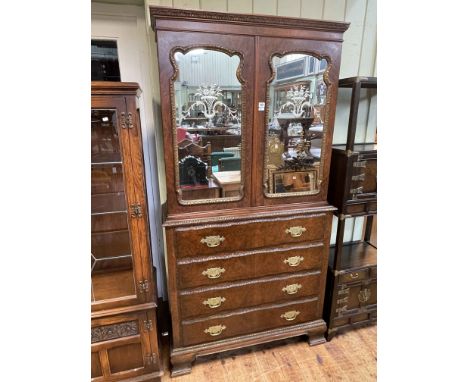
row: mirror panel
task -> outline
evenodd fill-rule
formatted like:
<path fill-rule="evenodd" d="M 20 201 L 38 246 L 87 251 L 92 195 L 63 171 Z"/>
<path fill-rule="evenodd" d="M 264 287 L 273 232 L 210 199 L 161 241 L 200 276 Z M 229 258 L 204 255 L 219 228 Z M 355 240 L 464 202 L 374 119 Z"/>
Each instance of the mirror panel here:
<path fill-rule="evenodd" d="M 173 100 L 175 119 L 174 137 L 177 147 L 175 151 L 176 185 L 180 204 L 196 204 L 222 202 L 241 199 L 243 194 L 242 153 L 242 86 L 239 70 L 241 57 L 212 49 L 198 48 L 186 51 L 176 50 L 173 55 L 173 63 L 176 69 L 173 81 Z"/>
<path fill-rule="evenodd" d="M 328 64 L 325 58 L 321 60 L 311 55 L 293 53 L 282 56 L 276 55 L 272 57 L 271 64 L 274 75 L 268 86 L 267 119 L 267 126 L 264 174 L 264 192 L 266 197 L 277 197 L 315 194 L 319 193 L 322 173 L 321 158 L 322 142 L 327 103 L 327 86 L 324 78 Z"/>

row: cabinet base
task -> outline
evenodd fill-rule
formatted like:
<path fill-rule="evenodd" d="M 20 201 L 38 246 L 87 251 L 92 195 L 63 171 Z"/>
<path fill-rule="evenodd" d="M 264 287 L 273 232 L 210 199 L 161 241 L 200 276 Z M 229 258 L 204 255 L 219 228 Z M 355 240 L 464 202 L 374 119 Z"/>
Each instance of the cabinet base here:
<path fill-rule="evenodd" d="M 321 319 L 315 321 L 288 327 L 265 331 L 257 333 L 227 339 L 215 342 L 202 344 L 186 347 L 175 348 L 171 349 L 172 378 L 173 377 L 191 373 L 192 363 L 197 357 L 212 354 L 238 349 L 249 346 L 305 335 L 309 337 L 309 345 L 317 345 L 325 342 L 324 334 L 327 329 L 325 321 Z"/>

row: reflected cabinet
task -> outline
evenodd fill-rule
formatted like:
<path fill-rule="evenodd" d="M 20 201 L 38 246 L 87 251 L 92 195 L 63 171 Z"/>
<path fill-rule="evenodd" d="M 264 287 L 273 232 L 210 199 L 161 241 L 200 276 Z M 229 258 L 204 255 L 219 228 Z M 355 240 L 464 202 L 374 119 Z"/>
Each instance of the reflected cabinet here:
<path fill-rule="evenodd" d="M 141 381 L 155 381 L 160 375 L 159 356 L 155 316 L 156 298 L 148 235 L 147 213 L 140 126 L 136 100 L 139 89 L 138 84 L 114 82 L 92 82 L 91 131 L 91 318 L 91 381 L 125 381 L 138 376 Z"/>
<path fill-rule="evenodd" d="M 198 356 L 294 336 L 308 335 L 310 344 L 322 343 L 326 325 L 322 317 L 328 247 L 333 207 L 327 203 L 328 176 L 343 32 L 349 24 L 269 16 L 243 15 L 154 7 L 150 7 L 152 26 L 156 33 L 160 82 L 167 193 L 167 214 L 164 225 L 166 237 L 168 286 L 172 324 L 171 364 L 173 376 L 190 372 L 192 361 Z"/>

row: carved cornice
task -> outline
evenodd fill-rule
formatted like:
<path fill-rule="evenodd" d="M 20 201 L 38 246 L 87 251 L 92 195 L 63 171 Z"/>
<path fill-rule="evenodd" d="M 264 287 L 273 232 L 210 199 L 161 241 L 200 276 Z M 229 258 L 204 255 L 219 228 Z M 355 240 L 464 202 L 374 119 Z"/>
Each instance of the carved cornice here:
<path fill-rule="evenodd" d="M 162 19 L 187 20 L 194 21 L 231 23 L 234 24 L 260 26 L 281 27 L 285 28 L 304 29 L 319 31 L 337 32 L 342 33 L 348 29 L 349 23 L 309 19 L 301 18 L 285 17 L 248 14 L 242 14 L 213 12 L 185 9 L 180 9 L 165 7 L 150 7 L 150 11 L 152 28 L 155 29 L 155 19 Z"/>
<path fill-rule="evenodd" d="M 91 343 L 101 342 L 118 338 L 131 336 L 136 335 L 139 333 L 137 321 L 133 321 L 129 322 L 126 322 L 115 324 L 95 327 L 91 329 Z"/>

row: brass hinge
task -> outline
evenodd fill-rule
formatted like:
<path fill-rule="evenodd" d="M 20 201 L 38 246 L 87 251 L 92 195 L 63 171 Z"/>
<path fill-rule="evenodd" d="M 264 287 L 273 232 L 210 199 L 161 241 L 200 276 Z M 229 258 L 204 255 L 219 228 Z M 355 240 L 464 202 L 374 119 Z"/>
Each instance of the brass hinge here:
<path fill-rule="evenodd" d="M 350 190 L 351 195 L 352 193 L 352 198 L 353 200 L 357 199 L 357 194 L 362 194 L 363 192 L 363 186 L 361 186 Z"/>
<path fill-rule="evenodd" d="M 351 157 L 354 153 L 353 150 L 346 150 L 346 152 L 345 152 L 347 157 Z"/>
<path fill-rule="evenodd" d="M 367 162 L 368 161 L 357 161 L 353 163 L 353 167 L 358 168 L 366 168 Z"/>
<path fill-rule="evenodd" d="M 337 300 L 337 304 L 345 303 L 348 302 L 348 297 L 343 297 L 345 298 L 339 299 Z"/>
<path fill-rule="evenodd" d="M 153 328 L 152 320 L 144 320 L 144 323 L 145 331 L 151 331 Z"/>
<path fill-rule="evenodd" d="M 148 280 L 142 280 L 144 281 L 139 281 L 138 285 L 140 293 L 144 293 L 149 291 L 149 284 Z"/>
<path fill-rule="evenodd" d="M 352 176 L 352 181 L 364 181 L 365 179 L 365 175 L 366 175 L 364 172 L 363 174 L 359 174 L 359 175 Z"/>
<path fill-rule="evenodd" d="M 155 364 L 159 361 L 158 360 L 156 353 L 152 353 L 145 356 L 145 364 L 148 365 Z"/>
<path fill-rule="evenodd" d="M 139 218 L 143 216 L 141 204 L 137 203 L 138 204 L 133 204 L 130 206 L 131 210 L 131 217 L 134 218 Z"/>
<path fill-rule="evenodd" d="M 127 128 L 133 128 L 133 117 L 131 112 L 127 113 L 123 112 L 121 112 L 120 121 L 120 127 L 124 129 Z"/>

